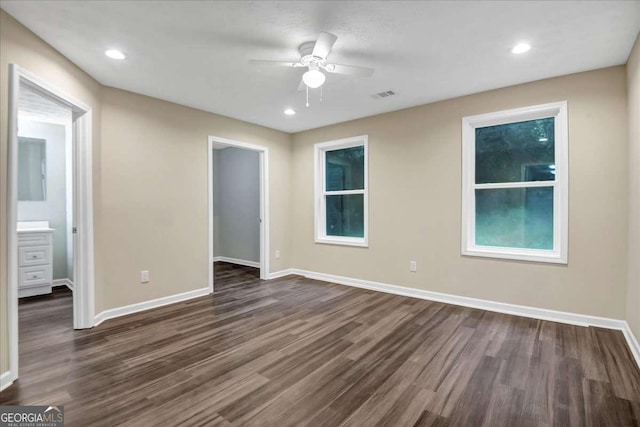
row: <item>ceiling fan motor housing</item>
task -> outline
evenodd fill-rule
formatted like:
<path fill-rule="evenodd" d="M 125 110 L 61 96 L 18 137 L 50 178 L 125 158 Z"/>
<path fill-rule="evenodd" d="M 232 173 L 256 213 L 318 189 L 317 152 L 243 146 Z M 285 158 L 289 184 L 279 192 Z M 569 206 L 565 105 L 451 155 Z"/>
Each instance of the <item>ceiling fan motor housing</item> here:
<path fill-rule="evenodd" d="M 314 65 L 319 66 L 325 64 L 326 60 L 325 58 L 314 56 L 312 54 L 315 44 L 315 40 L 310 42 L 306 42 L 299 46 L 299 52 L 301 56 L 300 63 L 305 66 Z"/>

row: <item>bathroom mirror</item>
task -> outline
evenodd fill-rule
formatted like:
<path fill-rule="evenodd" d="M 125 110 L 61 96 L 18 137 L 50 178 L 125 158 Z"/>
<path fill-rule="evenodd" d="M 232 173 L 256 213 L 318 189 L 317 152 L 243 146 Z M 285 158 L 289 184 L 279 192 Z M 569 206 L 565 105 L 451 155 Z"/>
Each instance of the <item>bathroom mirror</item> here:
<path fill-rule="evenodd" d="M 33 138 L 18 137 L 18 201 L 42 201 L 46 200 L 46 140 Z"/>

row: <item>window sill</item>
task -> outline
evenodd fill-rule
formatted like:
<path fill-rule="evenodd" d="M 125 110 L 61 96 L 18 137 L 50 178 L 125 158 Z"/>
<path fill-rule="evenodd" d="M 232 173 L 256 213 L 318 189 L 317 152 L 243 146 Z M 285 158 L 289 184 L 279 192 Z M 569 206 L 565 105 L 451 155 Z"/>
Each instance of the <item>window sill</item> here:
<path fill-rule="evenodd" d="M 363 238 L 358 238 L 340 237 L 337 236 L 333 237 L 317 237 L 314 242 L 318 244 L 339 245 L 347 246 L 364 247 L 368 247 L 368 243 L 367 239 Z"/>
<path fill-rule="evenodd" d="M 484 257 L 501 259 L 545 263 L 568 264 L 567 258 L 557 251 L 535 250 L 514 249 L 512 248 L 508 249 L 496 247 L 474 247 L 461 250 L 464 257 L 465 256 Z"/>

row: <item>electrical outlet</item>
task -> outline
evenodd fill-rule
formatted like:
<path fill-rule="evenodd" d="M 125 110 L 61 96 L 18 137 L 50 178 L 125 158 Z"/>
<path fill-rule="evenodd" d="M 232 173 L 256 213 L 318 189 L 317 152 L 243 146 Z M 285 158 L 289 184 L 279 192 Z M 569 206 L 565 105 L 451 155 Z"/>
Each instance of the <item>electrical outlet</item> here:
<path fill-rule="evenodd" d="M 417 265 L 416 261 L 410 261 L 410 267 L 409 267 L 411 272 L 416 272 L 417 270 Z"/>
<path fill-rule="evenodd" d="M 276 259 L 280 259 L 281 255 L 281 251 L 278 249 L 276 250 L 275 251 L 275 257 Z"/>
<path fill-rule="evenodd" d="M 145 271 L 141 271 L 140 276 L 140 282 L 143 283 L 148 283 L 150 280 L 149 271 L 147 270 L 143 270 Z"/>

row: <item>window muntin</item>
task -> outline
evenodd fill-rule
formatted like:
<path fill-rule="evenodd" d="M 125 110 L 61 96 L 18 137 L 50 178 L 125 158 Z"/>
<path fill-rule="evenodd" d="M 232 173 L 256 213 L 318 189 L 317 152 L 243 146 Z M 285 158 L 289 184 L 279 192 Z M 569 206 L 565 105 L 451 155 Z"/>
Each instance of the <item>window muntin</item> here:
<path fill-rule="evenodd" d="M 363 246 L 368 245 L 368 203 L 367 136 L 315 144 L 316 168 L 316 242 Z"/>
<path fill-rule="evenodd" d="M 463 215 L 462 254 L 468 255 L 550 262 L 567 263 L 568 179 L 566 102 L 562 102 L 463 118 Z"/>

